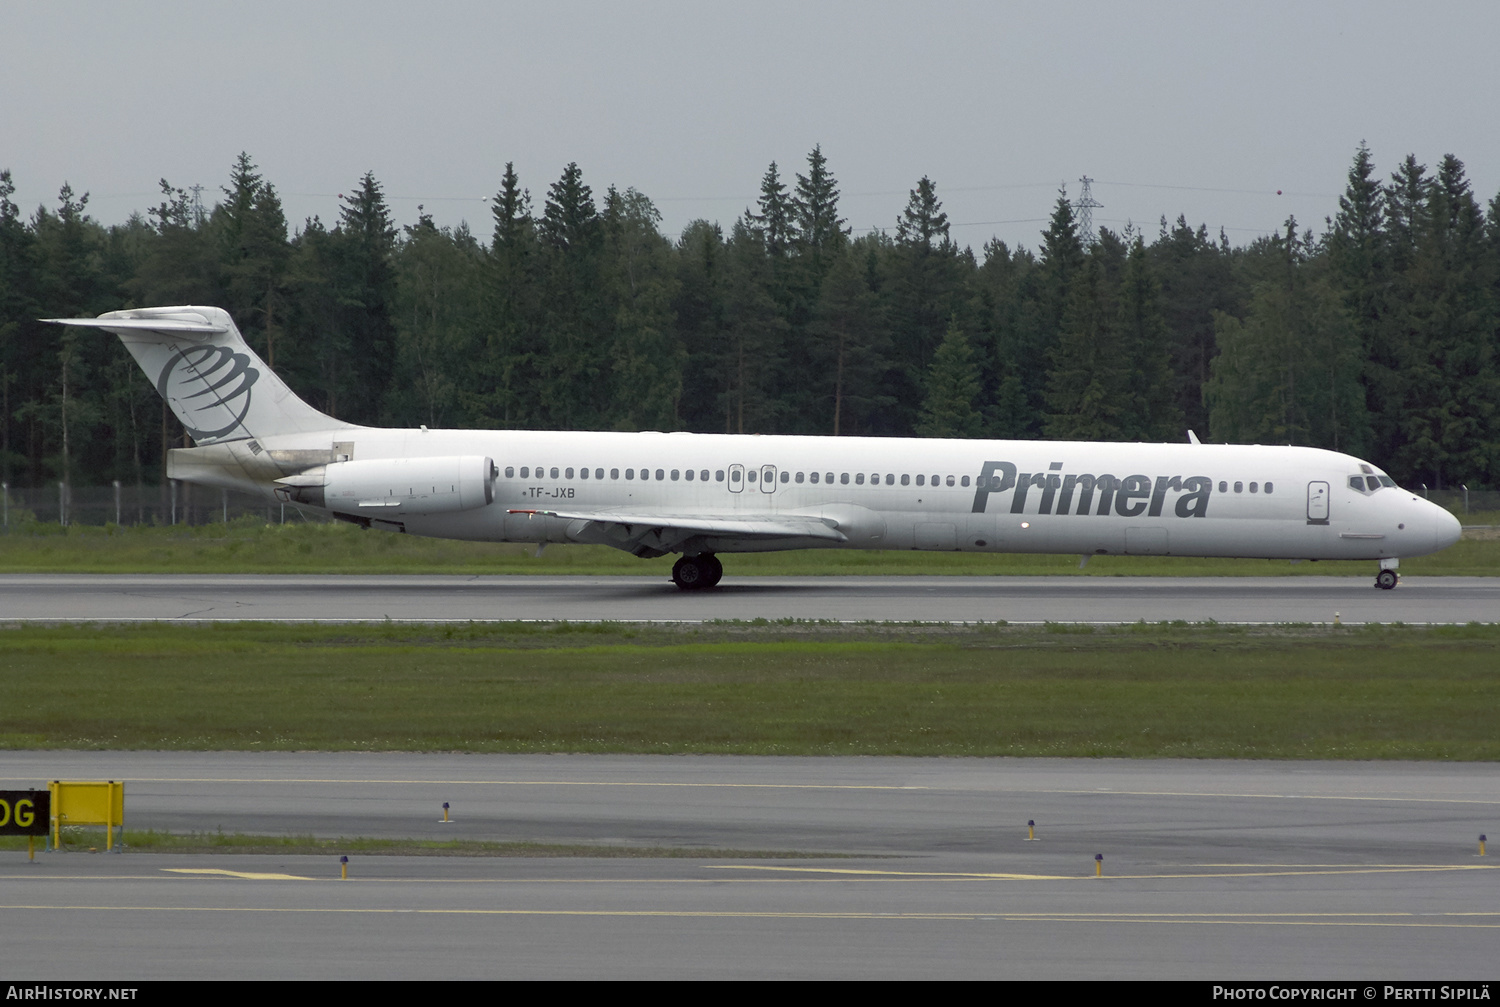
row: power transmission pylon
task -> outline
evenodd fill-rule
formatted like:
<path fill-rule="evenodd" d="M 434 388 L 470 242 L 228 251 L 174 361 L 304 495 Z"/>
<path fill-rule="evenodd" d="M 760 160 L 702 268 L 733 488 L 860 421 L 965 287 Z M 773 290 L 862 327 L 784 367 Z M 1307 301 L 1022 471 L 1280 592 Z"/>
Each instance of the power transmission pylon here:
<path fill-rule="evenodd" d="M 1079 199 L 1074 203 L 1080 240 L 1085 247 L 1093 246 L 1097 239 L 1093 228 L 1092 217 L 1092 208 L 1102 208 L 1102 204 L 1093 199 L 1091 193 L 1091 180 L 1087 175 L 1080 177 L 1081 189 Z"/>
<path fill-rule="evenodd" d="M 192 208 L 195 224 L 200 227 L 205 223 L 205 213 L 201 199 L 201 194 L 205 187 L 199 183 L 189 187 L 189 191 L 193 192 L 193 201 Z"/>

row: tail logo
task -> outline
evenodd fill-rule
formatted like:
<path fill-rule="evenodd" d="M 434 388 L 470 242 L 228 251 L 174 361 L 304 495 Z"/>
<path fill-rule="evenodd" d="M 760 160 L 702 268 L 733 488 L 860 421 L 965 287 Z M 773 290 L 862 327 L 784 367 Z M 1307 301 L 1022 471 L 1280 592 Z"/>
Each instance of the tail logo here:
<path fill-rule="evenodd" d="M 252 388 L 260 376 L 249 356 L 221 346 L 192 346 L 176 351 L 162 369 L 157 384 L 157 392 L 170 403 L 194 441 L 205 441 L 223 437 L 238 428 L 250 410 Z"/>

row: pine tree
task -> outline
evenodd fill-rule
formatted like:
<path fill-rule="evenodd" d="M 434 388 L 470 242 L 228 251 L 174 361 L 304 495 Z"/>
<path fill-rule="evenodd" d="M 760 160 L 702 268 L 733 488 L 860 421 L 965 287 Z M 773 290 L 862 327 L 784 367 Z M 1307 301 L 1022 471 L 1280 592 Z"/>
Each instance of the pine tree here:
<path fill-rule="evenodd" d="M 679 416 L 683 429 L 713 431 L 726 429 L 721 399 L 722 388 L 718 357 L 725 338 L 726 319 L 723 286 L 727 251 L 723 233 L 718 224 L 698 218 L 687 225 L 677 244 L 678 287 L 673 306 L 677 331 L 685 349 L 683 393 L 679 403 Z"/>
<path fill-rule="evenodd" d="M 678 404 L 681 399 L 685 353 L 675 329 L 672 305 L 678 283 L 671 246 L 659 231 L 660 213 L 647 197 L 632 188 L 608 200 L 605 216 L 605 280 L 606 308 L 612 320 L 611 355 L 613 402 L 609 420 L 614 428 L 623 430 L 674 430 L 678 424 Z"/>
<path fill-rule="evenodd" d="M 486 323 L 485 263 L 482 250 L 466 226 L 438 229 L 420 205 L 418 224 L 406 227 L 395 257 L 396 283 L 393 309 L 396 343 L 396 371 L 403 377 L 392 386 L 386 405 L 393 422 L 403 425 L 458 426 L 470 423 L 469 407 L 482 397 L 482 389 L 476 386 L 474 361 L 482 357 Z"/>
<path fill-rule="evenodd" d="M 897 239 L 902 245 L 929 253 L 950 243 L 948 218 L 935 194 L 935 186 L 927 176 L 922 176 L 916 189 L 910 191 L 908 203 L 897 225 Z"/>
<path fill-rule="evenodd" d="M 1002 438 L 1029 438 L 1041 434 L 1038 411 L 1032 405 L 1030 392 L 1038 396 L 1045 387 L 1046 352 L 1041 341 L 1036 287 L 1037 265 L 1033 254 L 1021 247 L 1012 252 L 1003 241 L 993 239 L 984 246 L 984 264 L 978 269 L 978 320 L 975 344 L 982 347 L 983 386 L 988 392 L 986 405 L 987 429 L 990 436 Z"/>
<path fill-rule="evenodd" d="M 1258 275 L 1244 321 L 1222 313 L 1218 317 L 1218 342 L 1222 353 L 1214 360 L 1207 390 L 1212 439 L 1234 442 L 1285 443 L 1359 452 L 1364 443 L 1366 431 L 1358 339 L 1339 291 L 1328 281 L 1326 260 L 1317 260 L 1310 233 L 1298 235 L 1295 220 L 1288 219 L 1283 235 L 1256 243 L 1250 251 L 1248 265 Z"/>
<path fill-rule="evenodd" d="M 935 353 L 927 378 L 927 395 L 922 408 L 922 419 L 917 429 L 919 435 L 927 437 L 953 437 L 972 438 L 982 435 L 983 418 L 976 404 L 980 389 L 979 371 L 967 339 L 959 326 L 954 323 L 949 325 L 942 342 Z"/>
<path fill-rule="evenodd" d="M 782 405 L 774 390 L 782 370 L 787 322 L 769 293 L 769 262 L 760 234 L 744 216 L 737 221 L 725 250 L 722 288 L 724 333 L 712 367 L 721 389 L 720 402 L 726 433 L 777 433 Z"/>
<path fill-rule="evenodd" d="M 231 170 L 230 186 L 222 189 L 226 199 L 212 214 L 212 229 L 217 232 L 220 264 L 230 312 L 251 344 L 265 351 L 268 365 L 274 367 L 284 277 L 289 257 L 286 223 L 281 203 L 272 185 L 263 179 L 247 152 L 242 152 Z"/>
<path fill-rule="evenodd" d="M 807 286 L 814 289 L 819 286 L 833 258 L 846 243 L 849 233 L 845 226 L 846 221 L 838 216 L 839 189 L 819 145 L 808 156 L 808 175 L 797 174 L 796 194 L 793 201 L 797 226 L 795 244 L 799 259 L 806 264 L 810 279 Z"/>
<path fill-rule="evenodd" d="M 894 365 L 888 374 L 887 395 L 895 404 L 893 433 L 916 428 L 921 421 L 920 405 L 925 399 L 929 372 L 936 352 L 956 317 L 963 326 L 968 316 L 963 287 L 964 265 L 955 246 L 947 237 L 947 221 L 933 183 L 925 176 L 912 191 L 897 228 L 897 238 L 886 257 L 888 276 L 885 291 Z"/>
<path fill-rule="evenodd" d="M 1401 375 L 1404 387 L 1401 439 L 1395 458 L 1397 469 L 1438 488 L 1464 481 L 1486 479 L 1496 470 L 1496 399 L 1500 394 L 1494 359 L 1495 310 L 1493 289 L 1480 269 L 1484 260 L 1483 217 L 1470 189 L 1461 160 L 1447 154 L 1427 190 L 1426 213 L 1405 213 L 1415 230 L 1407 287 L 1411 295 L 1405 314 L 1408 339 Z"/>
<path fill-rule="evenodd" d="M 818 372 L 823 375 L 826 389 L 820 399 L 831 404 L 831 430 L 827 425 L 818 432 L 830 432 L 835 436 L 867 429 L 870 414 L 889 405 L 889 400 L 880 392 L 881 380 L 890 364 L 886 352 L 888 344 L 880 304 L 860 263 L 876 252 L 872 246 L 859 255 L 861 243 L 873 246 L 879 239 L 873 236 L 855 241 L 855 248 L 835 261 L 824 283 L 815 313 L 814 331 L 818 344 Z"/>
<path fill-rule="evenodd" d="M 391 387 L 396 353 L 390 306 L 394 295 L 394 261 L 396 231 L 378 181 L 367 171 L 354 194 L 343 197 L 338 228 L 331 237 L 337 268 L 335 294 L 339 307 L 339 344 L 329 348 L 344 359 L 330 359 L 320 352 L 341 418 L 367 423 L 380 421 L 384 398 Z"/>
<path fill-rule="evenodd" d="M 1090 440 L 1117 440 L 1123 437 L 1131 404 L 1130 361 L 1122 349 L 1116 326 L 1119 313 L 1107 279 L 1104 258 L 1097 245 L 1073 276 L 1059 338 L 1049 355 L 1051 364 L 1047 380 L 1047 436 L 1057 439 Z"/>
<path fill-rule="evenodd" d="M 1127 386 L 1132 392 L 1131 407 L 1122 418 L 1121 433 L 1126 439 L 1147 440 L 1175 440 L 1182 432 L 1181 414 L 1175 399 L 1166 326 L 1160 308 L 1160 285 L 1154 275 L 1141 237 L 1137 235 L 1127 258 L 1118 294 L 1119 314 L 1117 322 L 1123 360 L 1128 369 Z"/>
<path fill-rule="evenodd" d="M 539 296 L 539 325 L 538 382 L 534 391 L 538 425 L 553 429 L 596 429 L 607 424 L 609 401 L 607 370 L 609 325 L 600 295 L 602 226 L 590 187 L 583 183 L 579 165 L 570 162 L 557 182 L 549 187 L 542 218 L 536 223 L 540 241 Z"/>
<path fill-rule="evenodd" d="M 1163 216 L 1160 236 L 1148 251 L 1162 288 L 1161 307 L 1167 327 L 1174 377 L 1176 402 L 1186 427 L 1198 431 L 1210 428 L 1205 390 L 1210 379 L 1212 362 L 1217 353 L 1215 318 L 1220 313 L 1243 316 L 1243 293 L 1233 269 L 1234 258 L 1223 239 L 1213 242 L 1202 224 L 1194 230 L 1181 215 L 1170 230 Z"/>
<path fill-rule="evenodd" d="M 538 313 L 537 244 L 529 191 L 522 189 L 512 163 L 507 161 L 500 190 L 492 200 L 493 229 L 488 276 L 488 311 L 487 332 L 481 366 L 484 381 L 470 407 L 486 426 L 529 426 L 537 420 L 532 392 L 537 385 L 539 339 L 535 333 Z"/>
<path fill-rule="evenodd" d="M 784 260 L 790 253 L 794 237 L 793 219 L 796 208 L 780 178 L 777 164 L 773 160 L 762 178 L 760 195 L 757 204 L 760 213 L 752 214 L 747 209 L 745 219 L 758 234 L 767 254 L 774 260 Z"/>
<path fill-rule="evenodd" d="M 13 451 L 13 392 L 21 388 L 26 369 L 26 337 L 35 329 L 34 319 L 43 312 L 35 297 L 34 237 L 21 220 L 18 207 L 11 199 L 16 189 L 10 170 L 0 170 L 0 408 L 0 474 L 6 482 L 12 481 L 17 467 L 24 463 L 25 455 Z"/>

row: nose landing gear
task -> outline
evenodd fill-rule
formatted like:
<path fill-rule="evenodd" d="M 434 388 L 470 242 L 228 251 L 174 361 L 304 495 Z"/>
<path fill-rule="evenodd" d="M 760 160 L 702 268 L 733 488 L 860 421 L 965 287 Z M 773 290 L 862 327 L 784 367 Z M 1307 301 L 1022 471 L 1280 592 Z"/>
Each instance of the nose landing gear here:
<path fill-rule="evenodd" d="M 1399 577 L 1395 570 L 1387 569 L 1382 569 L 1377 576 L 1374 586 L 1379 589 L 1388 590 L 1394 589 L 1399 581 Z"/>
<path fill-rule="evenodd" d="M 723 572 L 722 564 L 713 553 L 705 553 L 695 556 L 683 556 L 674 565 L 672 572 L 673 582 L 682 590 L 705 590 L 716 586 L 722 578 Z"/>

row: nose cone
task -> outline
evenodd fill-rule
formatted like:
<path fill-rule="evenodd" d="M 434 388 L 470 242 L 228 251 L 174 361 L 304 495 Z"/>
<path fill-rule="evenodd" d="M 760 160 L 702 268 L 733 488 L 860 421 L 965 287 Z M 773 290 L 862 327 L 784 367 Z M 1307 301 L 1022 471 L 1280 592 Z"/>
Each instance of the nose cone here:
<path fill-rule="evenodd" d="M 1461 524 L 1455 516 L 1446 510 L 1433 505 L 1434 512 L 1432 521 L 1433 531 L 1433 551 L 1437 551 L 1448 547 L 1458 542 L 1462 534 Z"/>

